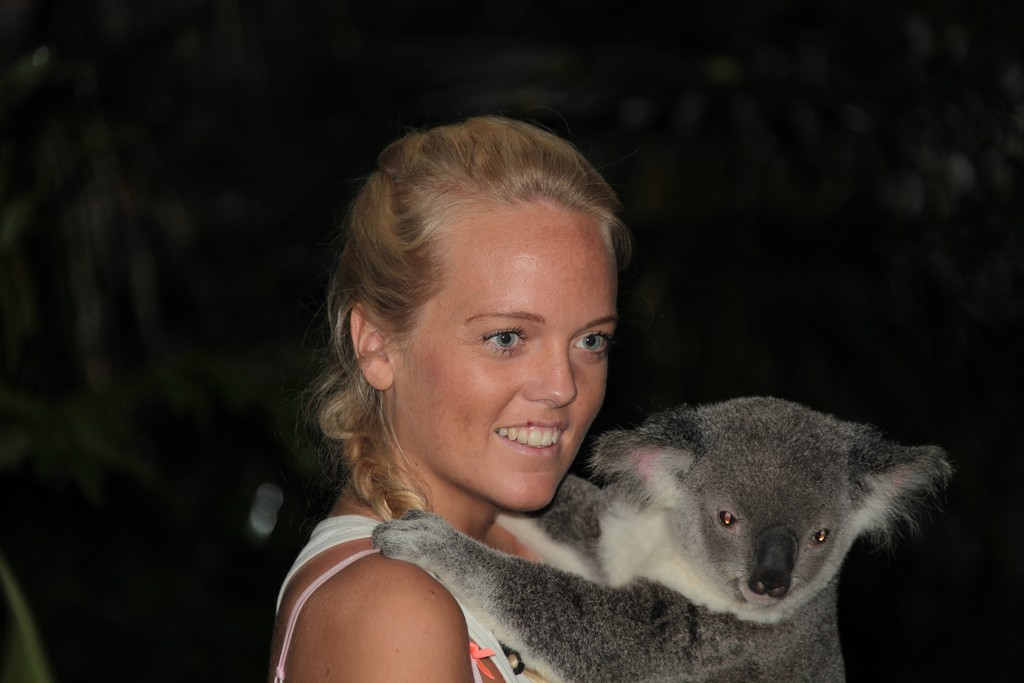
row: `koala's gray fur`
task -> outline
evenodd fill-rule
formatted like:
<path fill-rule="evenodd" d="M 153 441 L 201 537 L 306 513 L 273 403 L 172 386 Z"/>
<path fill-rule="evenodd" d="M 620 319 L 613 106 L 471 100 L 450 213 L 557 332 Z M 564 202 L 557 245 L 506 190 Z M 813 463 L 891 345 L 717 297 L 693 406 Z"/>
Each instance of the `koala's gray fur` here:
<path fill-rule="evenodd" d="M 373 541 L 386 555 L 414 562 L 432 572 L 506 644 L 518 650 L 527 664 L 553 681 L 580 682 L 735 681 L 843 681 L 844 669 L 837 628 L 836 590 L 840 565 L 857 536 L 868 535 L 883 543 L 909 522 L 913 507 L 945 485 L 952 470 L 942 449 L 933 446 L 905 447 L 885 440 L 873 428 L 836 419 L 790 402 L 769 398 L 744 398 L 696 408 L 683 407 L 653 415 L 639 429 L 609 432 L 597 440 L 592 467 L 610 483 L 603 489 L 570 475 L 542 515 L 502 521 L 547 561 L 540 565 L 497 552 L 455 531 L 438 517 L 419 512 L 377 527 Z"/>

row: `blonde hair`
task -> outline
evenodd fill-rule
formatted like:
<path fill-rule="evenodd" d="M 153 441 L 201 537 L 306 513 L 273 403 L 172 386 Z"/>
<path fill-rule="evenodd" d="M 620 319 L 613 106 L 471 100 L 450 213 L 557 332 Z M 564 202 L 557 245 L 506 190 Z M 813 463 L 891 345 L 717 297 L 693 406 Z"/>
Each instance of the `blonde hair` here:
<path fill-rule="evenodd" d="M 401 346 L 412 329 L 421 306 L 438 291 L 442 267 L 434 246 L 438 234 L 454 214 L 468 206 L 483 203 L 508 206 L 534 201 L 548 201 L 591 217 L 602 233 L 620 269 L 628 263 L 631 247 L 630 234 L 617 216 L 621 206 L 612 188 L 570 143 L 536 126 L 503 117 L 481 116 L 459 123 L 407 134 L 380 152 L 377 170 L 368 177 L 351 206 L 344 225 L 344 245 L 326 300 L 330 337 L 324 369 L 311 391 L 317 422 L 325 440 L 326 472 L 333 482 L 384 519 L 397 518 L 410 509 L 430 509 L 400 457 L 382 392 L 369 385 L 359 368 L 350 335 L 349 316 L 357 304 L 367 319 Z"/>

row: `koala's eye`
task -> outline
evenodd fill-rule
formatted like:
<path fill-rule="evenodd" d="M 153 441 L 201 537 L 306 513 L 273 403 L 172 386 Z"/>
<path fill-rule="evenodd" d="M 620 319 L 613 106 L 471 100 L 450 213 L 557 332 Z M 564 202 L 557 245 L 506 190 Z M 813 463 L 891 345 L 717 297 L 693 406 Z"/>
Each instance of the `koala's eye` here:
<path fill-rule="evenodd" d="M 829 529 L 822 529 L 817 531 L 812 535 L 812 539 L 814 543 L 819 545 L 825 543 L 829 536 Z"/>
<path fill-rule="evenodd" d="M 721 524 L 726 527 L 733 526 L 737 521 L 735 516 L 731 512 L 723 510 L 724 511 L 720 511 L 718 516 Z"/>

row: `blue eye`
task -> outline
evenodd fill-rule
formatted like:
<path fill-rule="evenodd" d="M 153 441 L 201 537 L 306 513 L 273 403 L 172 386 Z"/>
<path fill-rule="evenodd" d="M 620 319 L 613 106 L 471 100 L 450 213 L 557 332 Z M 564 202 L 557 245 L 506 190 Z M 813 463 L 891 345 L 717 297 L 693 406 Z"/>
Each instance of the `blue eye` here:
<path fill-rule="evenodd" d="M 517 333 L 510 331 L 503 331 L 491 337 L 497 346 L 504 348 L 509 348 L 515 345 L 519 338 Z"/>
<path fill-rule="evenodd" d="M 601 333 L 595 333 L 584 336 L 575 346 L 591 352 L 598 353 L 606 351 L 610 340 L 608 335 Z"/>
<path fill-rule="evenodd" d="M 524 341 L 524 336 L 521 330 L 512 329 L 499 331 L 485 336 L 484 341 L 491 345 L 499 351 L 504 352 L 511 352 Z"/>

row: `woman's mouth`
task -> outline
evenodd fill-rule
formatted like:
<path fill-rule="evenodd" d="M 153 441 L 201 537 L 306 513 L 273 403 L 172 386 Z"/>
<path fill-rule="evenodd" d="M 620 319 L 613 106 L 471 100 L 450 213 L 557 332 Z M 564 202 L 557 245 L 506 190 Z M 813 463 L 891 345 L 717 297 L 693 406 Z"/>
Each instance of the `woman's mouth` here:
<path fill-rule="evenodd" d="M 547 427 L 525 426 L 523 427 L 501 427 L 495 431 L 498 435 L 511 441 L 537 448 L 547 447 L 557 443 L 562 430 L 557 427 Z"/>

